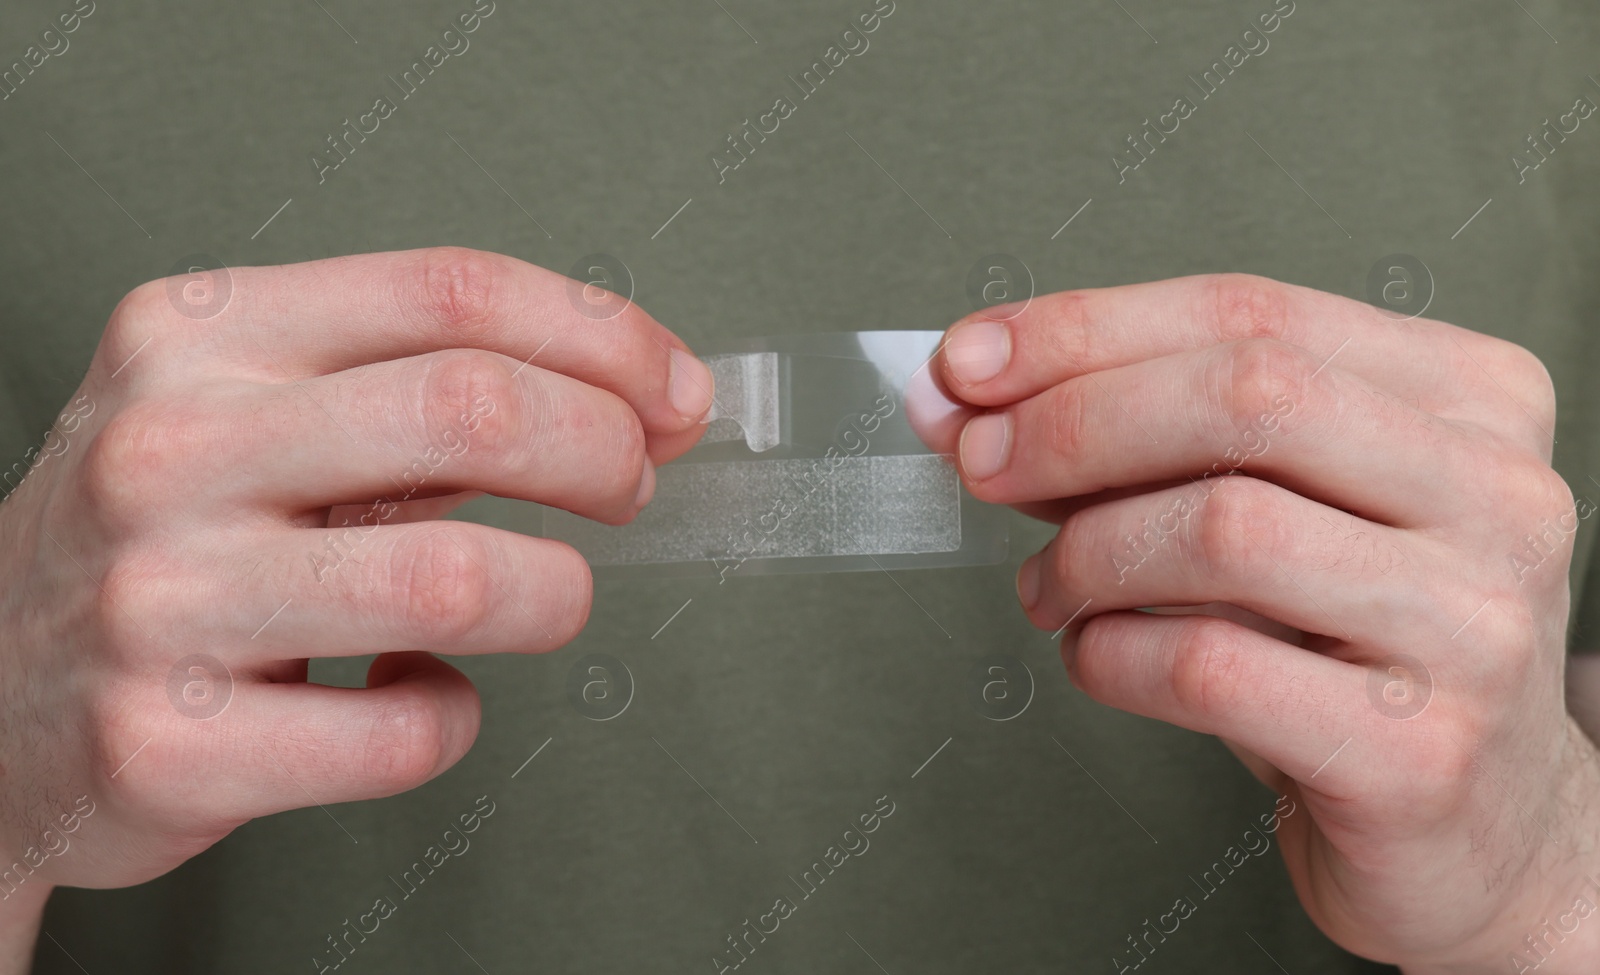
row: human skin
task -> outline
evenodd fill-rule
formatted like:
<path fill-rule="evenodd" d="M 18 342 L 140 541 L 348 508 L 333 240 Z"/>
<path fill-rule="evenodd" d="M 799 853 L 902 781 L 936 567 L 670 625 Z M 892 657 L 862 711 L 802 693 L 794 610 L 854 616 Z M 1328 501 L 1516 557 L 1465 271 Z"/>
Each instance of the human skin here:
<path fill-rule="evenodd" d="M 651 496 L 655 469 L 698 441 L 712 398 L 710 374 L 677 338 L 634 305 L 579 289 L 564 277 L 501 255 L 445 248 L 230 270 L 231 296 L 219 313 L 201 319 L 182 311 L 191 282 L 156 281 L 133 290 L 117 307 L 51 449 L 0 508 L 0 850 L 2 871 L 60 831 L 78 796 L 94 804 L 66 838 L 0 905 L 0 973 L 25 973 L 51 886 L 119 887 L 160 876 L 250 819 L 280 810 L 392 795 L 436 777 L 468 751 L 480 724 L 478 692 L 462 673 L 434 655 L 552 651 L 585 624 L 593 592 L 587 563 L 565 544 L 438 517 L 474 491 L 543 502 L 610 524 L 628 522 Z M 309 658 L 377 654 L 361 690 L 306 683 Z M 211 716 L 168 688 L 190 689 L 192 676 L 206 695 L 232 689 L 225 709 Z M 205 653 L 227 672 L 173 670 L 178 660 Z"/>
<path fill-rule="evenodd" d="M 1600 769 L 1595 746 L 1565 704 L 1598 701 L 1592 666 L 1566 672 L 1571 535 L 1586 512 L 1550 465 L 1556 402 L 1546 369 L 1517 345 L 1435 321 L 1396 321 L 1371 306 L 1262 278 L 1223 274 L 1053 295 L 980 312 L 954 325 L 908 413 L 934 448 L 957 454 L 963 481 L 978 499 L 1015 506 L 1061 526 L 1052 543 L 1021 566 L 1017 595 L 1033 624 L 1062 634 L 1062 655 L 1072 682 L 1096 701 L 1224 739 L 1261 780 L 1306 812 L 1283 818 L 1279 843 L 1300 901 L 1318 927 L 1346 949 L 1414 973 L 1516 972 L 1513 952 L 1543 972 L 1594 972 L 1600 959 L 1600 894 L 1588 879 L 1600 873 Z M 953 400 L 941 411 L 932 384 Z"/>

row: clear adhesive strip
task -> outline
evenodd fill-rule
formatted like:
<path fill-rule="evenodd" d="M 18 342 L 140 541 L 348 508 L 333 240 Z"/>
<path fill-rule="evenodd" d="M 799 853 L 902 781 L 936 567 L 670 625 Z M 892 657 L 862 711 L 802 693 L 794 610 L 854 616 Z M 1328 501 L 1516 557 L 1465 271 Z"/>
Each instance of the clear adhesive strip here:
<path fill-rule="evenodd" d="M 702 360 L 710 369 L 714 383 L 714 399 L 702 443 L 716 443 L 742 439 L 753 452 L 764 452 L 778 445 L 782 438 L 781 416 L 780 359 L 776 352 L 751 353 L 710 356 Z"/>
<path fill-rule="evenodd" d="M 605 526 L 561 511 L 549 511 L 544 524 L 548 537 L 571 544 L 596 566 L 705 561 L 736 566 L 750 559 L 954 552 L 961 547 L 961 489 L 955 468 L 942 454 L 897 455 L 669 465 L 660 469 L 654 499 L 631 524 L 618 527 Z"/>
<path fill-rule="evenodd" d="M 658 469 L 654 498 L 628 526 L 607 526 L 534 503 L 487 497 L 472 500 L 452 515 L 571 544 L 595 567 L 597 576 L 714 575 L 852 571 L 994 564 L 1006 558 L 1007 530 L 1005 510 L 976 501 L 962 488 L 951 457 L 931 453 L 918 434 L 958 420 L 963 410 L 938 389 L 926 366 L 943 334 L 930 331 L 876 331 L 766 338 L 705 359 L 715 383 L 712 417 L 699 444 L 679 459 Z"/>

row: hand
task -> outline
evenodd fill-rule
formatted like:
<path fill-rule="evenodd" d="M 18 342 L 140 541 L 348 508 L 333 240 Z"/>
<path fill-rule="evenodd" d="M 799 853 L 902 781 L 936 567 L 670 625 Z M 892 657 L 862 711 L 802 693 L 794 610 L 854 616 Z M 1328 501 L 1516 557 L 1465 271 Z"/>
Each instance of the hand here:
<path fill-rule="evenodd" d="M 455 248 L 231 270 L 231 302 L 204 321 L 182 313 L 185 281 L 154 282 L 133 290 L 114 311 L 83 385 L 40 451 L 34 469 L 0 508 L 0 757 L 0 848 L 9 864 L 36 853 L 0 914 L 10 965 L 17 966 L 19 902 L 36 912 L 52 884 L 105 887 L 135 884 L 168 871 L 251 818 L 293 808 L 391 795 L 436 777 L 466 753 L 480 725 L 478 693 L 459 671 L 431 655 L 550 651 L 571 639 L 587 621 L 592 585 L 586 562 L 566 545 L 468 523 L 431 521 L 472 491 L 543 502 L 609 523 L 627 522 L 651 496 L 655 467 L 693 445 L 711 401 L 711 375 L 673 335 L 634 306 L 598 321 L 568 302 L 568 279 L 509 258 Z M 306 683 L 308 658 L 377 654 L 363 690 Z"/>
<path fill-rule="evenodd" d="M 941 411 L 926 387 L 907 411 L 936 450 L 958 453 L 962 479 L 978 499 L 1016 506 L 1062 526 L 1050 545 L 1021 566 L 1017 593 L 1032 623 L 1050 632 L 1072 620 L 1061 647 L 1071 680 L 1096 701 L 1226 739 L 1264 781 L 1306 812 L 1283 817 L 1279 843 L 1303 906 L 1329 937 L 1355 953 L 1421 971 L 1508 970 L 1512 952 L 1539 963 L 1522 940 L 1563 916 L 1566 934 L 1540 971 L 1593 970 L 1600 956 L 1600 918 L 1579 922 L 1574 900 L 1600 901 L 1586 878 L 1597 873 L 1600 783 L 1595 748 L 1568 716 L 1562 696 L 1571 537 L 1588 513 L 1550 466 L 1555 400 L 1546 370 L 1521 347 L 1438 322 L 1392 320 L 1365 304 L 1249 276 L 1222 275 L 1055 295 L 986 311 L 955 325 L 931 372 L 954 403 Z M 1145 607 L 1192 607 L 1180 616 L 1134 612 Z"/>

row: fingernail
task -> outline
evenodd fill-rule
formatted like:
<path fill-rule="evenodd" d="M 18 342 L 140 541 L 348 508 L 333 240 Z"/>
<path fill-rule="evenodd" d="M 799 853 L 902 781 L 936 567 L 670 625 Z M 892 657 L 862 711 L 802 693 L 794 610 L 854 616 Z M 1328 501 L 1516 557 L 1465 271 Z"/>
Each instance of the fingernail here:
<path fill-rule="evenodd" d="M 1041 555 L 1035 554 L 1023 562 L 1016 576 L 1016 589 L 1019 601 L 1025 611 L 1032 611 L 1039 600 L 1041 591 L 1040 570 Z"/>
<path fill-rule="evenodd" d="M 668 393 L 671 403 L 684 419 L 697 419 L 709 410 L 713 395 L 713 381 L 709 368 L 691 354 L 674 348 L 670 352 L 671 364 Z"/>
<path fill-rule="evenodd" d="M 638 493 L 635 503 L 635 508 L 642 508 L 652 499 L 656 484 L 656 475 L 653 463 L 646 457 Z"/>
<path fill-rule="evenodd" d="M 1006 465 L 1011 447 L 1011 431 L 1012 423 L 1009 413 L 993 413 L 979 416 L 968 422 L 962 433 L 959 449 L 962 469 L 971 480 L 984 480 L 1000 472 Z"/>
<path fill-rule="evenodd" d="M 985 382 L 997 376 L 1006 366 L 1011 355 L 1011 342 L 1008 328 L 999 322 L 982 320 L 962 325 L 955 329 L 945 345 L 945 358 L 952 376 L 962 384 L 973 385 Z"/>

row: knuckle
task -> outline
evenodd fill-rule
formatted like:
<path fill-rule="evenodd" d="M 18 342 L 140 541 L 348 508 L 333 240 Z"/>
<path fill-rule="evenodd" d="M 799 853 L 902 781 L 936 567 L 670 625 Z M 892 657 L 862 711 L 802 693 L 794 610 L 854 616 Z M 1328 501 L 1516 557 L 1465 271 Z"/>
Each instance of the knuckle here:
<path fill-rule="evenodd" d="M 1303 401 L 1316 365 L 1306 351 L 1290 344 L 1272 339 L 1252 338 L 1237 341 L 1228 349 L 1226 360 L 1228 374 L 1222 390 L 1223 412 L 1233 426 L 1232 433 L 1249 428 L 1263 416 L 1281 412 L 1283 403 Z"/>
<path fill-rule="evenodd" d="M 423 385 L 423 419 L 428 437 L 451 454 L 465 452 L 470 446 L 493 455 L 503 454 L 520 441 L 512 423 L 522 410 L 512 407 L 520 398 L 518 382 L 502 357 L 480 350 L 456 350 L 433 355 Z"/>
<path fill-rule="evenodd" d="M 1269 485 L 1252 477 L 1234 475 L 1217 478 L 1211 485 L 1210 493 L 1191 522 L 1193 526 L 1193 561 L 1206 578 L 1250 581 L 1265 574 L 1263 551 L 1273 552 L 1278 543 L 1276 535 L 1280 522 L 1277 496 Z"/>
<path fill-rule="evenodd" d="M 429 695 L 408 695 L 383 702 L 378 706 L 364 744 L 363 756 L 365 771 L 391 787 L 402 791 L 426 782 L 438 767 L 444 755 L 445 743 L 445 718 L 441 708 Z"/>
<path fill-rule="evenodd" d="M 1085 380 L 1073 380 L 1061 384 L 1054 389 L 1048 401 L 1042 421 L 1044 425 L 1045 446 L 1057 456 L 1068 458 L 1079 457 L 1094 445 L 1097 431 L 1093 429 L 1088 416 L 1088 395 Z"/>
<path fill-rule="evenodd" d="M 1195 616 L 1182 623 L 1174 638 L 1171 680 L 1174 699 L 1183 708 L 1194 714 L 1206 715 L 1224 713 L 1242 696 L 1247 675 L 1246 658 L 1238 646 L 1234 627 L 1225 621 L 1207 616 Z"/>
<path fill-rule="evenodd" d="M 1050 294 L 1031 303 L 1013 321 L 1013 327 L 1038 334 L 1051 360 L 1063 360 L 1072 369 L 1089 369 L 1093 363 L 1100 361 L 1094 344 L 1096 316 L 1096 298 L 1093 292 L 1079 291 L 1066 291 Z M 972 318 L 984 317 L 980 314 Z"/>
<path fill-rule="evenodd" d="M 1255 338 L 1282 338 L 1287 332 L 1289 296 L 1285 285 L 1265 277 L 1239 273 L 1228 273 L 1208 276 L 1202 289 L 1208 313 L 1201 321 L 1211 320 L 1217 340 L 1224 342 Z"/>
<path fill-rule="evenodd" d="M 79 475 L 90 502 L 100 511 L 110 514 L 137 514 L 171 492 L 172 476 L 205 450 L 197 421 L 185 414 L 156 405 L 127 408 L 111 416 L 86 446 Z"/>
<path fill-rule="evenodd" d="M 437 247 L 424 251 L 418 263 L 420 297 L 423 307 L 442 325 L 451 331 L 472 334 L 491 321 L 499 269 L 493 255 L 462 247 Z"/>
<path fill-rule="evenodd" d="M 399 545 L 391 563 L 390 603 L 411 631 L 430 646 L 451 647 L 471 637 L 487 621 L 493 606 L 494 585 L 487 568 L 490 553 L 478 534 L 451 526 L 442 526 L 411 535 Z"/>
<path fill-rule="evenodd" d="M 102 342 L 113 346 L 119 350 L 136 346 L 150 337 L 159 326 L 174 316 L 165 280 L 159 279 L 139 285 L 131 290 L 118 302 L 108 319 Z"/>
<path fill-rule="evenodd" d="M 172 597 L 186 590 L 184 584 L 160 557 L 132 552 L 125 552 L 113 557 L 105 569 L 97 589 L 97 614 L 102 630 L 109 638 L 107 648 L 108 652 L 126 654 L 128 648 L 139 644 L 144 633 L 158 628 L 157 617 L 176 609 Z"/>

